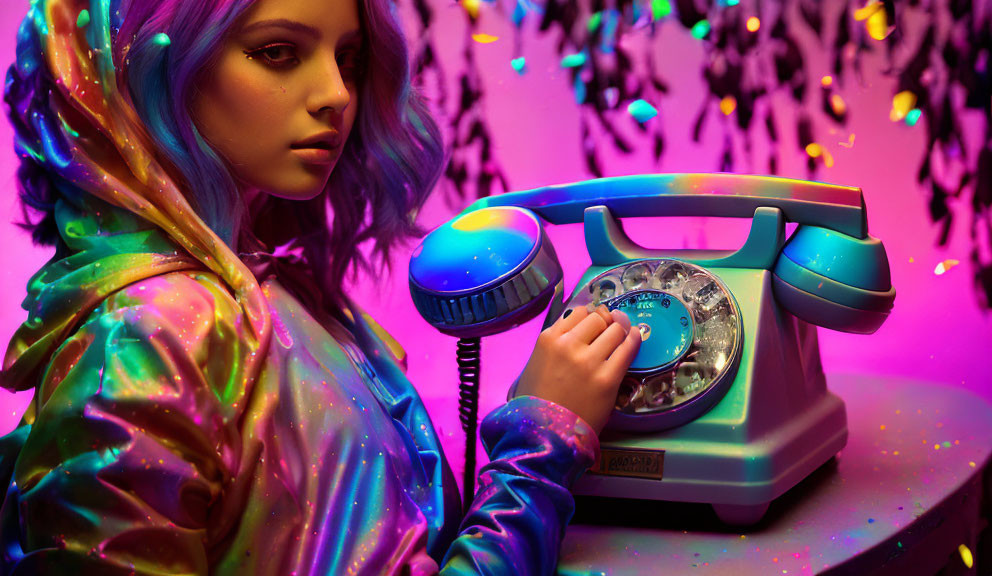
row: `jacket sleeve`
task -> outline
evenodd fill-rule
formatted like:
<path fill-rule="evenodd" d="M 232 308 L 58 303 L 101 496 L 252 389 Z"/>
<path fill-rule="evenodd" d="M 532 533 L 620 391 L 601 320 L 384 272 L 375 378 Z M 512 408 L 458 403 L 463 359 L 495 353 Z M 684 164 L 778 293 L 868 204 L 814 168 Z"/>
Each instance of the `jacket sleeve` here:
<path fill-rule="evenodd" d="M 237 303 L 209 276 L 177 272 L 143 281 L 109 297 L 56 352 L 35 395 L 35 418 L 14 469 L 15 484 L 4 502 L 4 515 L 16 510 L 19 533 L 4 553 L 4 574 L 207 574 L 207 517 L 237 465 L 237 408 L 244 393 L 240 357 L 243 345 Z"/>
<path fill-rule="evenodd" d="M 486 574 L 549 575 L 555 573 L 561 541 L 566 527 L 574 512 L 574 500 L 569 491 L 571 483 L 595 461 L 599 448 L 598 438 L 592 428 L 574 413 L 554 403 L 536 397 L 525 396 L 515 398 L 486 417 L 481 426 L 482 440 L 491 460 L 480 472 L 479 488 L 463 522 L 458 536 L 448 551 L 441 570 L 441 575 Z"/>

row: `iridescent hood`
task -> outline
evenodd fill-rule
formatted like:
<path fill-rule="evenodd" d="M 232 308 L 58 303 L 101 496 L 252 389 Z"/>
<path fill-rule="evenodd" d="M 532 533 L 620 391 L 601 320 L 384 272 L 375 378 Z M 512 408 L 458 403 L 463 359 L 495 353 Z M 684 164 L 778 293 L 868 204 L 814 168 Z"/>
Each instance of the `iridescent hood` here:
<path fill-rule="evenodd" d="M 11 391 L 33 388 L 55 350 L 107 295 L 143 278 L 178 270 L 205 269 L 216 273 L 228 286 L 242 309 L 251 346 L 264 349 L 270 336 L 270 314 L 256 278 L 232 250 L 197 216 L 177 186 L 155 157 L 154 150 L 129 99 L 118 90 L 111 39 L 121 20 L 119 0 L 34 0 L 18 34 L 16 63 L 9 70 L 6 87 L 15 122 L 20 122 L 15 147 L 19 156 L 44 168 L 63 196 L 54 209 L 57 223 L 65 248 L 31 278 L 23 305 L 29 316 L 10 341 L 0 374 L 0 385 Z M 263 354 L 257 354 L 249 362 L 260 362 Z M 248 374 L 257 374 L 257 367 L 248 366 Z"/>

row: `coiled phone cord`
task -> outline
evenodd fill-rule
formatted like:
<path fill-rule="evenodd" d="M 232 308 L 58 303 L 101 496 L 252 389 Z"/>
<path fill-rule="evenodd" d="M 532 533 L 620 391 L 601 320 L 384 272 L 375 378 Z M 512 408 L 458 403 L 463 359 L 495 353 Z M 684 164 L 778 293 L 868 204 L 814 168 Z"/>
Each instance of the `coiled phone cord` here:
<path fill-rule="evenodd" d="M 457 359 L 459 374 L 459 418 L 466 436 L 465 455 L 465 464 L 463 478 L 463 507 L 465 512 L 471 503 L 475 493 L 475 479 L 477 432 L 481 354 L 480 338 L 459 338 L 457 345 Z"/>

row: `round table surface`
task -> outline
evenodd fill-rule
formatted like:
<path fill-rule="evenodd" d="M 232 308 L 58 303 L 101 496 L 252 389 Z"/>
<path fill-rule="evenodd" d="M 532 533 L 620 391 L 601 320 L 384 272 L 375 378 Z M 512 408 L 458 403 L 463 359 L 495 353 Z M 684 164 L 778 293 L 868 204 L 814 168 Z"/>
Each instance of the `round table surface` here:
<path fill-rule="evenodd" d="M 864 375 L 828 375 L 828 387 L 847 404 L 849 435 L 847 446 L 833 459 L 774 502 L 760 524 L 744 529 L 721 525 L 708 505 L 634 500 L 578 499 L 576 515 L 568 528 L 561 549 L 559 575 L 688 574 L 812 574 L 855 565 L 859 557 L 871 566 L 886 564 L 926 544 L 926 535 L 943 522 L 927 513 L 940 510 L 964 521 L 963 516 L 972 516 L 978 525 L 978 499 L 974 493 L 992 450 L 992 405 L 966 390 L 923 382 Z M 964 569 L 964 558 L 970 554 L 954 542 L 952 550 Z M 907 556 L 903 565 L 920 566 Z M 851 573 L 864 573 L 864 566 Z"/>

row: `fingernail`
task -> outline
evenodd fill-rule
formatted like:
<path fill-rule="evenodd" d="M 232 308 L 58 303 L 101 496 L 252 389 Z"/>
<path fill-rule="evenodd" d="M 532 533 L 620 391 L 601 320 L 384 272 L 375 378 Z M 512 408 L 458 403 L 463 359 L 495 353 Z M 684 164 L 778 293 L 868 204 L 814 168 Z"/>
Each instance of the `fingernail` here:
<path fill-rule="evenodd" d="M 594 312 L 596 310 L 596 306 L 595 303 L 590 303 L 586 305 L 586 309 L 590 314 Z"/>
<path fill-rule="evenodd" d="M 631 327 L 631 322 L 627 314 L 619 310 L 612 310 L 611 314 L 614 320 L 619 323 L 623 326 L 625 331 L 629 331 Z"/>

